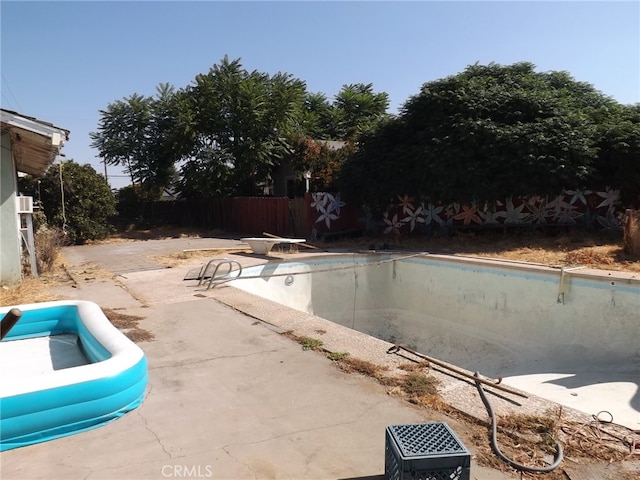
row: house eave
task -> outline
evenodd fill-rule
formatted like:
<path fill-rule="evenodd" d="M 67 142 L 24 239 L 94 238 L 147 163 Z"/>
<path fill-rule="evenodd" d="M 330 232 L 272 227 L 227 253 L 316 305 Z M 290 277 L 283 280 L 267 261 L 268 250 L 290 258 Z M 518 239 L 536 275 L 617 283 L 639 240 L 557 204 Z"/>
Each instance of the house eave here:
<path fill-rule="evenodd" d="M 29 174 L 38 177 L 44 175 L 59 153 L 69 137 L 70 131 L 45 122 L 40 121 L 34 118 L 22 115 L 16 112 L 0 109 L 0 122 L 2 134 L 8 133 L 11 139 L 12 151 L 17 171 Z"/>

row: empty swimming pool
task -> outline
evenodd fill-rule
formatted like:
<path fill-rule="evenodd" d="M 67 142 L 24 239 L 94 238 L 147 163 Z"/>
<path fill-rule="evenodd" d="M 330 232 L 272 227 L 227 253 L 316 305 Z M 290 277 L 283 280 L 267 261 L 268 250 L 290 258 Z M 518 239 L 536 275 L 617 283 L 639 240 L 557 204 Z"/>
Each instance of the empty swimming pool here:
<path fill-rule="evenodd" d="M 640 374 L 640 281 L 639 275 L 579 269 L 559 269 L 536 265 L 480 259 L 422 254 L 387 254 L 368 253 L 316 257 L 289 262 L 273 263 L 244 269 L 241 278 L 230 283 L 235 287 L 388 341 L 403 344 L 418 351 L 470 370 L 505 379 L 505 383 L 591 414 L 606 410 L 612 413 L 616 422 L 635 428 L 640 426 L 640 396 L 637 391 Z"/>

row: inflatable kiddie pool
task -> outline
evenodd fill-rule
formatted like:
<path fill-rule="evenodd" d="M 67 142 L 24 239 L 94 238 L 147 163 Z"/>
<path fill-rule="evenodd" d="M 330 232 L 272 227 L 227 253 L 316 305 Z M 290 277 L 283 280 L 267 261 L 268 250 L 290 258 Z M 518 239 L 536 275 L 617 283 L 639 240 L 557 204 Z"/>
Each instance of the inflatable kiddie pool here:
<path fill-rule="evenodd" d="M 15 306 L 22 312 L 22 316 L 0 343 L 0 451 L 42 442 L 92 429 L 118 418 L 142 404 L 148 378 L 146 358 L 142 350 L 112 325 L 98 305 L 88 301 L 59 301 Z M 4 317 L 11 307 L 0 307 L 0 318 Z"/>

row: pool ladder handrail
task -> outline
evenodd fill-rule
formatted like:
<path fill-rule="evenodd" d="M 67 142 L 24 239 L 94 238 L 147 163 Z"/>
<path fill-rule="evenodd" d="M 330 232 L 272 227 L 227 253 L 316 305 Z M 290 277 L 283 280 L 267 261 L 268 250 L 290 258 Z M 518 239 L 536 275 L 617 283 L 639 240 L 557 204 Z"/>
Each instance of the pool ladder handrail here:
<path fill-rule="evenodd" d="M 242 265 L 237 261 L 223 258 L 221 259 L 211 259 L 206 265 L 202 267 L 198 275 L 199 279 L 198 286 L 201 286 L 207 277 L 207 273 L 209 270 L 212 263 L 217 262 L 213 271 L 207 283 L 207 290 L 209 290 L 212 286 L 232 280 L 239 277 L 242 272 Z M 219 268 L 224 265 L 229 269 L 224 273 L 218 274 Z M 237 265 L 238 269 L 237 270 L 233 270 L 234 265 Z M 236 271 L 238 275 L 232 276 L 231 274 Z"/>

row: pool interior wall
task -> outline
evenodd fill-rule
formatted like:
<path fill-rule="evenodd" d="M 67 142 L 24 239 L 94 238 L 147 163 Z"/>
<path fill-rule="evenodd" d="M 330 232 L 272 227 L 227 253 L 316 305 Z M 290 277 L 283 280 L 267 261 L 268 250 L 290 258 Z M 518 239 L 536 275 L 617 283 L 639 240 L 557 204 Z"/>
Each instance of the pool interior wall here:
<path fill-rule="evenodd" d="M 573 386 L 610 380 L 627 383 L 631 411 L 637 413 L 636 428 L 640 425 L 640 401 L 637 390 L 640 373 L 640 280 L 637 276 L 567 270 L 525 264 L 433 255 L 358 254 L 316 258 L 283 263 L 272 263 L 243 270 L 242 279 L 230 283 L 235 287 L 388 341 L 402 344 L 425 354 L 492 377 L 519 377 L 546 374 L 542 382 L 566 383 Z M 593 372 L 598 372 L 598 379 L 594 381 Z"/>

